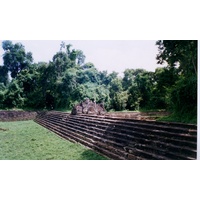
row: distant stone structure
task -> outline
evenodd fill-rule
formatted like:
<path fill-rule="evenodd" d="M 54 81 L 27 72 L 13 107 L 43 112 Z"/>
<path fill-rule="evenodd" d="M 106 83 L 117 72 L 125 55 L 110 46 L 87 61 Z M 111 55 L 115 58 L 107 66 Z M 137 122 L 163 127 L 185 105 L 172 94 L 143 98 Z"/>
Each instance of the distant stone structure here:
<path fill-rule="evenodd" d="M 86 100 L 74 106 L 71 113 L 72 115 L 83 114 L 90 114 L 103 115 L 107 112 L 106 111 L 104 107 L 104 104 L 103 103 L 97 104 L 94 100 L 94 102 L 87 98 Z"/>

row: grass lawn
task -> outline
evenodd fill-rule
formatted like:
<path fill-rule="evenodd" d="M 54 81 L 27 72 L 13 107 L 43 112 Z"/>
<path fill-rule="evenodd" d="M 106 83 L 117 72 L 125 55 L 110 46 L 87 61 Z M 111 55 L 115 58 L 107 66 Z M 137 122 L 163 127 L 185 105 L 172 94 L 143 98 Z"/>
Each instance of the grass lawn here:
<path fill-rule="evenodd" d="M 50 131 L 46 129 L 34 122 L 30 120 L 30 121 L 6 122 L 0 122 L 0 160 L 105 160 L 108 159 L 86 148 L 79 144 L 72 143 L 66 140 L 60 138 Z"/>

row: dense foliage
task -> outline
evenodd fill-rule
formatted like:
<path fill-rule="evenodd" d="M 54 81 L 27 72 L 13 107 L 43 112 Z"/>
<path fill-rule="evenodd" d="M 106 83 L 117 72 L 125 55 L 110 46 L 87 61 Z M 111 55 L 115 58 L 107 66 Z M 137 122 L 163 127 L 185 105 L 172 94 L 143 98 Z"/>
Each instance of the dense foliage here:
<path fill-rule="evenodd" d="M 190 40 L 186 40 L 182 41 L 182 40 L 177 41 L 173 40 L 169 40 L 167 41 L 156 41 L 159 49 L 159 53 L 157 57 L 159 63 L 167 62 L 169 66 L 169 70 L 171 71 L 171 75 L 170 75 L 172 83 L 168 87 L 168 92 L 167 92 L 169 100 L 169 104 L 175 116 L 182 118 L 197 118 L 197 68 L 198 70 L 197 63 L 197 41 Z"/>
<path fill-rule="evenodd" d="M 7 40 L 2 42 L 2 47 L 4 51 L 3 58 L 4 64 L 0 68 L 0 108 L 6 109 L 7 108 L 56 109 L 65 109 L 71 110 L 72 106 L 85 98 L 89 98 L 98 102 L 103 102 L 107 110 L 114 110 L 118 111 L 125 110 L 154 109 L 165 109 L 170 110 L 175 114 L 180 116 L 184 114 L 188 116 L 196 117 L 197 113 L 197 41 L 188 40 L 184 41 L 171 40 L 163 41 L 159 40 L 156 44 L 160 53 L 157 56 L 158 63 L 166 63 L 166 67 L 156 69 L 155 72 L 149 72 L 143 69 L 125 69 L 123 78 L 119 77 L 115 71 L 110 74 L 105 71 L 99 71 L 95 67 L 93 63 L 85 63 L 85 54 L 80 50 L 71 49 L 72 45 L 62 42 L 60 46 L 60 50 L 55 54 L 49 63 L 44 62 L 34 63 L 31 51 L 26 53 L 24 46 L 19 43 L 15 44 Z"/>

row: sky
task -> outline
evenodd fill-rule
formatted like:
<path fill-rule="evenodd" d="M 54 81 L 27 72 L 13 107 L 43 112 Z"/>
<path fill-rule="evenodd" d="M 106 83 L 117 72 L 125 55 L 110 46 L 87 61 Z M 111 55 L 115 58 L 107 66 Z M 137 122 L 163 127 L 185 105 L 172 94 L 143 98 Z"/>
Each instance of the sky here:
<path fill-rule="evenodd" d="M 162 66 L 157 64 L 156 56 L 158 53 L 158 48 L 155 44 L 157 40 L 63 40 L 67 44 L 72 44 L 71 49 L 77 49 L 82 50 L 86 58 L 85 62 L 92 62 L 99 71 L 107 70 L 109 74 L 113 71 L 117 71 L 121 76 L 126 68 L 132 69 L 141 68 L 145 69 L 148 71 L 155 71 L 156 68 Z M 31 51 L 33 54 L 34 62 L 44 61 L 47 62 L 51 61 L 53 57 L 60 49 L 60 45 L 62 40 L 12 40 L 14 44 L 18 42 L 22 43 L 25 47 L 26 52 Z M 0 64 L 3 64 L 2 56 L 4 52 L 1 46 L 0 52 L 1 58 Z M 0 40 L 0 41 L 2 45 L 2 40 Z"/>

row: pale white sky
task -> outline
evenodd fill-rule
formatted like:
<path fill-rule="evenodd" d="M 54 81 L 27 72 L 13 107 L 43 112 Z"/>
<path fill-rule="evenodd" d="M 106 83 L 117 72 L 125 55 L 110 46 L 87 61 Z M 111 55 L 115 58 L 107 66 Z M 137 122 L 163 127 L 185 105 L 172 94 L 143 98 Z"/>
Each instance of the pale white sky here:
<path fill-rule="evenodd" d="M 154 71 L 158 66 L 156 59 L 156 54 L 158 53 L 158 49 L 155 44 L 157 40 L 64 40 L 65 44 L 72 44 L 71 49 L 78 49 L 82 50 L 86 58 L 85 62 L 92 62 L 99 71 L 107 70 L 110 74 L 113 70 L 121 74 L 127 68 L 134 68 L 132 69 L 141 68 L 145 69 L 148 71 Z M 44 61 L 47 62 L 59 51 L 61 42 L 63 40 L 12 40 L 13 43 L 21 42 L 25 47 L 26 52 L 31 51 L 33 54 L 34 62 Z M 3 50 L 1 45 L 0 52 L 1 57 L 4 51 Z M 1 58 L 0 64 L 3 65 L 2 57 Z M 0 40 L 1 44 L 2 44 L 2 40 Z"/>

